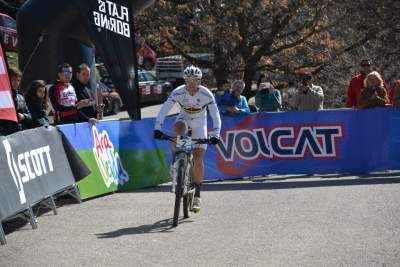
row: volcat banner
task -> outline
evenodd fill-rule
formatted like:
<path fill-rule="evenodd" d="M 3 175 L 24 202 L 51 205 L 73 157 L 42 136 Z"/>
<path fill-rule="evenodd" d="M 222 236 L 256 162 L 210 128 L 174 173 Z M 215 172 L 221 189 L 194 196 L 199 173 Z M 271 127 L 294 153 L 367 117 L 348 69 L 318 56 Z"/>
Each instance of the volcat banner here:
<path fill-rule="evenodd" d="M 363 173 L 400 167 L 398 163 L 392 164 L 388 161 L 391 141 L 389 137 L 392 129 L 392 120 L 397 113 L 394 109 L 373 109 L 371 110 L 345 110 L 310 112 L 260 113 L 252 116 L 224 117 L 220 144 L 207 152 L 206 159 L 207 171 L 207 177 L 230 178 L 262 175 L 269 174 L 315 174 L 338 173 Z"/>
<path fill-rule="evenodd" d="M 400 169 L 400 141 L 396 141 L 400 135 L 399 110 L 390 108 L 381 108 L 366 110 L 336 110 L 313 112 L 293 112 L 261 113 L 239 116 L 222 116 L 221 144 L 208 147 L 205 157 L 205 179 L 229 179 L 270 174 L 315 174 L 338 173 L 363 173 L 391 169 Z M 173 117 L 166 124 L 165 129 L 172 129 Z M 163 147 L 163 142 L 157 142 Z"/>
<path fill-rule="evenodd" d="M 74 184 L 75 182 L 62 144 L 61 137 L 56 128 L 51 127 L 47 128 L 38 128 L 17 133 L 4 137 L 0 137 L 0 221 L 23 210 L 28 206 L 36 203 Z"/>
<path fill-rule="evenodd" d="M 209 145 L 205 157 L 205 180 L 229 179 L 271 174 L 314 174 L 337 173 L 365 173 L 390 169 L 400 169 L 400 110 L 387 108 L 365 110 L 339 110 L 312 112 L 295 112 L 261 113 L 239 116 L 222 116 L 221 144 L 214 146 Z M 168 167 L 171 160 L 171 143 L 166 141 L 154 141 L 153 136 L 154 119 L 146 119 L 139 121 L 108 121 L 101 122 L 92 127 L 85 123 L 81 124 L 59 126 L 87 165 L 91 167 L 92 175 L 78 183 L 82 197 L 89 197 L 106 192 L 151 186 L 168 181 Z M 167 117 L 163 130 L 171 136 L 175 117 Z"/>

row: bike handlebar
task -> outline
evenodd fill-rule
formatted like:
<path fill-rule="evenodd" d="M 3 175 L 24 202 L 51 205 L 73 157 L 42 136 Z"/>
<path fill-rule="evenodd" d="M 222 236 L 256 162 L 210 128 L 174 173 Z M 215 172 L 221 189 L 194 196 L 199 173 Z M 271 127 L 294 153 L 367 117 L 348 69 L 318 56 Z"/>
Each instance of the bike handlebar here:
<path fill-rule="evenodd" d="M 210 138 L 206 138 L 208 139 L 192 139 L 190 140 L 194 143 L 192 144 L 212 144 Z M 162 138 L 156 138 L 160 140 L 165 140 L 170 141 L 176 143 L 175 137 L 167 135 L 163 133 L 161 137 Z"/>

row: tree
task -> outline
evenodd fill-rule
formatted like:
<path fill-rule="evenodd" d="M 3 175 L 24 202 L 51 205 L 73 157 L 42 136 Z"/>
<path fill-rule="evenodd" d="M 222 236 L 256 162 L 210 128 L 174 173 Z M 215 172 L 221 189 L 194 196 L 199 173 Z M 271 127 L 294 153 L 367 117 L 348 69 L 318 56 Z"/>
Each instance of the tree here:
<path fill-rule="evenodd" d="M 330 59 L 331 50 L 338 49 L 340 43 L 333 40 L 329 31 L 335 24 L 337 18 L 333 19 L 329 12 L 333 10 L 335 1 L 319 1 L 315 0 L 305 1 L 269 0 L 231 0 L 227 1 L 219 0 L 208 0 L 180 5 L 166 1 L 160 1 L 138 18 L 136 25 L 140 25 L 139 31 L 144 27 L 156 29 L 161 29 L 159 41 L 163 40 L 169 48 L 202 66 L 213 70 L 218 86 L 232 76 L 242 76 L 246 83 L 245 95 L 251 96 L 250 86 L 252 80 L 257 72 L 265 70 L 275 72 L 294 73 L 307 69 L 317 68 Z M 192 58 L 188 52 L 212 52 L 215 59 L 211 62 Z"/>

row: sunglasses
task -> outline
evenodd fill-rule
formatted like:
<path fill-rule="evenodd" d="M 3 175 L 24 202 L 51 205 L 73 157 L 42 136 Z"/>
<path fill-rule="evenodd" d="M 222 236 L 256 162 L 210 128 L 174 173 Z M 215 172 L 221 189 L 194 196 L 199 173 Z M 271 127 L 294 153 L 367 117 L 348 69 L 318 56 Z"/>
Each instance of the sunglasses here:
<path fill-rule="evenodd" d="M 187 78 L 186 77 L 185 82 L 200 82 L 200 79 L 194 78 Z"/>

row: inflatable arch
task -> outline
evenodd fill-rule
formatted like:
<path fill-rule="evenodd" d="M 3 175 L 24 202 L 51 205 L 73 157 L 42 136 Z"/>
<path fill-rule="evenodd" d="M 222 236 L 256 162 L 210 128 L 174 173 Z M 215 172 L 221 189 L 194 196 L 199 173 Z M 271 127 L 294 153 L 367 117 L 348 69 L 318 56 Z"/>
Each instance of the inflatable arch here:
<path fill-rule="evenodd" d="M 35 0 L 28 0 L 20 9 L 17 16 L 17 24 L 19 43 L 19 64 L 24 73 L 21 85 L 23 91 L 31 80 L 40 79 L 52 84 L 56 79 L 57 65 L 66 62 L 76 66 L 82 63 L 86 63 L 92 67 L 92 73 L 95 73 L 95 48 L 110 74 L 131 118 L 140 120 L 140 111 L 139 92 L 135 78 L 137 74 L 134 40 L 133 17 L 153 3 L 154 0 Z M 91 84 L 92 91 L 95 87 L 95 75 L 92 75 Z"/>

